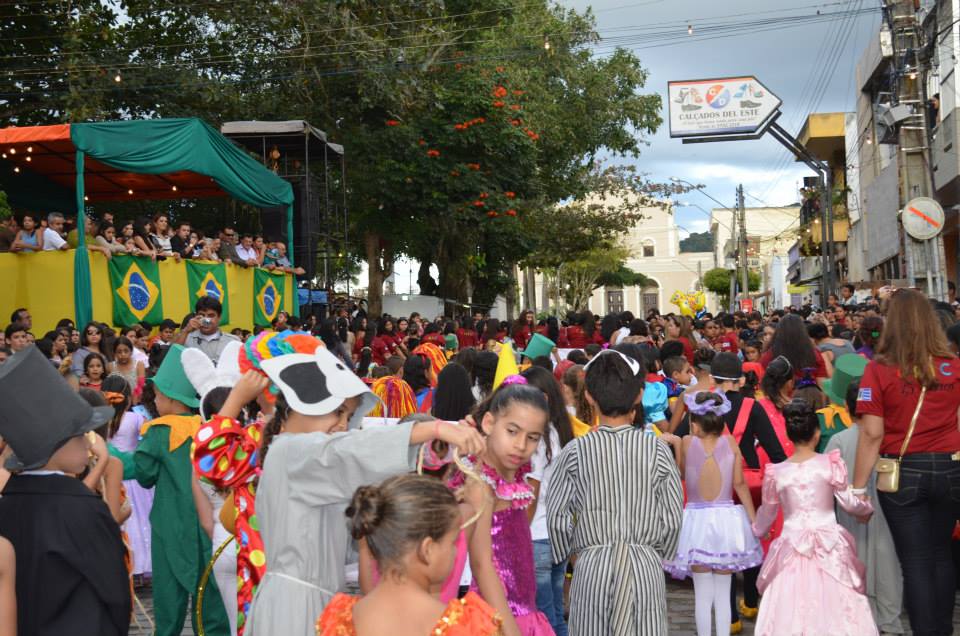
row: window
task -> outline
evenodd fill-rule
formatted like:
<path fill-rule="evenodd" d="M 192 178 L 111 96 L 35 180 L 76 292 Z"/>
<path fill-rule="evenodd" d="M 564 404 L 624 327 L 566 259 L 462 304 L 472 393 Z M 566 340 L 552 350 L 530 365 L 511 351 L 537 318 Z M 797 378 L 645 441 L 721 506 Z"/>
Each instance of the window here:
<path fill-rule="evenodd" d="M 655 246 L 653 241 L 647 240 L 643 244 L 642 249 L 642 253 L 643 257 L 655 257 Z"/>
<path fill-rule="evenodd" d="M 624 310 L 623 290 L 617 290 L 615 291 L 606 291 L 607 313 L 622 313 Z"/>

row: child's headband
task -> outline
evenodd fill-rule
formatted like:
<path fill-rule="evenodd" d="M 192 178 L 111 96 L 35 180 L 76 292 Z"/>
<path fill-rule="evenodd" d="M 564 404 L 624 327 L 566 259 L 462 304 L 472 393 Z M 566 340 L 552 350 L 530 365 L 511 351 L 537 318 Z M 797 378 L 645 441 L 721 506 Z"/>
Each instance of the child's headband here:
<path fill-rule="evenodd" d="M 587 371 L 594 362 L 602 357 L 601 356 L 614 354 L 619 356 L 629 367 L 635 376 L 640 374 L 641 370 L 640 363 L 636 360 L 614 349 L 605 349 L 600 352 L 584 365 L 584 371 Z"/>

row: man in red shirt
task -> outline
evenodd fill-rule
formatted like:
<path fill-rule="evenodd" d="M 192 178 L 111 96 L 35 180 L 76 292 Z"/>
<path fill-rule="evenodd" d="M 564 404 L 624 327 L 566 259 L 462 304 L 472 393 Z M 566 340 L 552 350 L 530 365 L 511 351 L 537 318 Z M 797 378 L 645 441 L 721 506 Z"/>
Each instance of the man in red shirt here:
<path fill-rule="evenodd" d="M 715 350 L 719 353 L 729 353 L 738 354 L 739 351 L 738 338 L 734 328 L 735 324 L 734 316 L 727 314 L 722 317 L 720 322 L 721 326 L 721 333 L 712 343 Z"/>

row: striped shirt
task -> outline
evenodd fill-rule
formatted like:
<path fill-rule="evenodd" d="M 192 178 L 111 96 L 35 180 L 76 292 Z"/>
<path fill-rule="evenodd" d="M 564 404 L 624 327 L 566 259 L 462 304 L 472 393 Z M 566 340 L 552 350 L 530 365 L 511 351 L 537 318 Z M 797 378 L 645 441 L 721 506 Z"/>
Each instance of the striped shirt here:
<path fill-rule="evenodd" d="M 570 442 L 557 458 L 547 499 L 548 523 L 554 562 L 559 563 L 574 553 L 578 555 L 571 592 L 569 631 L 572 636 L 600 636 L 628 634 L 667 635 L 666 592 L 662 560 L 674 557 L 682 521 L 683 497 L 679 472 L 667 445 L 640 429 L 628 426 L 614 428 L 602 424 L 597 431 Z"/>

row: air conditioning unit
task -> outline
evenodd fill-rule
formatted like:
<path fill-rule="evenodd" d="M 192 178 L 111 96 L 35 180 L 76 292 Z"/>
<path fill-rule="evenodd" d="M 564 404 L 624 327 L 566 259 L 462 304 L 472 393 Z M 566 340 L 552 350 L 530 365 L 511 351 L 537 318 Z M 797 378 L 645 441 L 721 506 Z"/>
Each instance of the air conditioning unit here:
<path fill-rule="evenodd" d="M 877 120 L 878 124 L 887 128 L 893 128 L 898 124 L 913 115 L 912 110 L 907 105 L 899 104 L 895 106 L 883 105 L 877 105 Z"/>
<path fill-rule="evenodd" d="M 893 56 L 893 41 L 892 34 L 888 26 L 884 24 L 879 33 L 880 56 L 884 58 L 889 58 Z"/>

